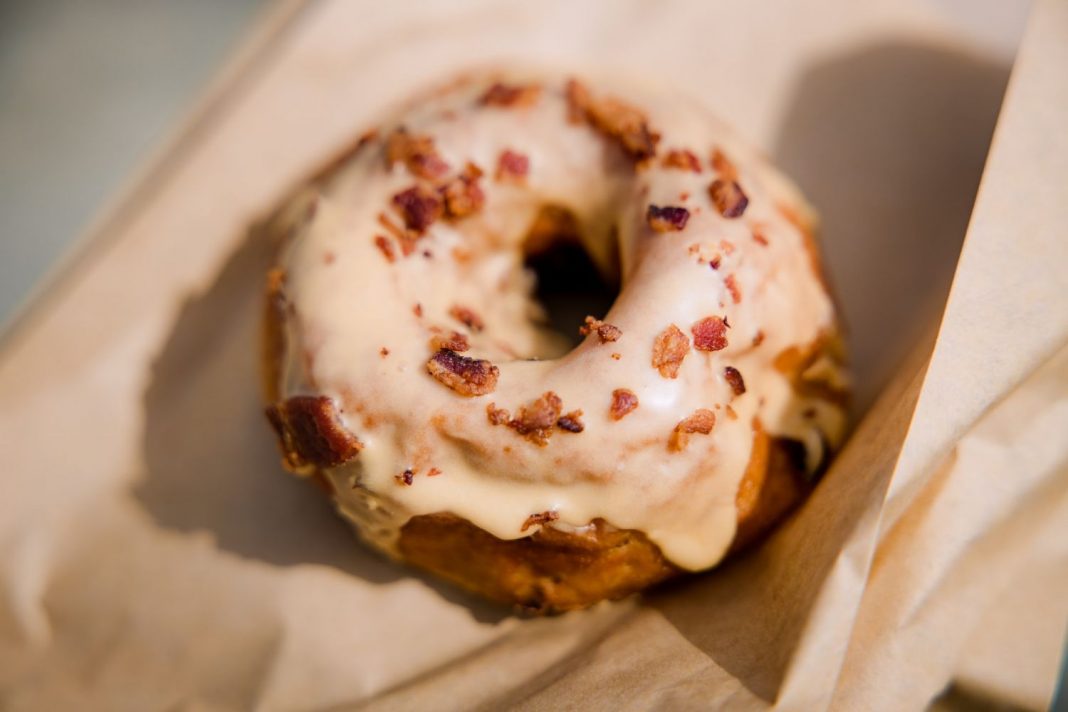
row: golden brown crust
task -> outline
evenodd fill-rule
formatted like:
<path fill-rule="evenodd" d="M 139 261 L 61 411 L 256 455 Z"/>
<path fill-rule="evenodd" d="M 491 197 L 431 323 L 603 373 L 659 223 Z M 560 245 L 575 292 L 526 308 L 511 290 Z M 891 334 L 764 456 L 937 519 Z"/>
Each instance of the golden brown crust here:
<path fill-rule="evenodd" d="M 460 586 L 498 602 L 515 605 L 532 612 L 551 613 L 583 608 L 601 600 L 621 598 L 677 574 L 679 570 L 665 560 L 657 547 L 639 532 L 613 529 L 601 520 L 594 521 L 588 531 L 569 533 L 550 527 L 543 527 L 531 536 L 513 540 L 501 540 L 463 519 L 449 513 L 415 516 L 401 528 L 399 547 L 404 559 Z"/>
<path fill-rule="evenodd" d="M 416 516 L 401 528 L 399 548 L 404 560 L 490 599 L 539 613 L 554 613 L 587 607 L 599 601 L 619 599 L 685 572 L 666 561 L 657 546 L 639 531 L 615 529 L 598 518 L 587 530 L 571 533 L 545 526 L 530 537 L 502 541 L 460 517 L 447 513 Z M 803 499 L 807 487 L 800 472 L 792 461 L 787 443 L 769 437 L 758 426 L 755 431 L 753 456 L 738 494 L 739 526 L 730 551 L 737 551 L 754 542 Z"/>

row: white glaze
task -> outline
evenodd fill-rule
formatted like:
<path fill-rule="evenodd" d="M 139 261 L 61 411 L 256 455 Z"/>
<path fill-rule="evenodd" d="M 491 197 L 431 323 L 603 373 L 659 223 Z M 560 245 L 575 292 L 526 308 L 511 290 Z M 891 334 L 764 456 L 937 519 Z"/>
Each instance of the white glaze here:
<path fill-rule="evenodd" d="M 693 571 L 716 564 L 735 535 L 735 495 L 750 456 L 755 418 L 772 434 L 796 438 L 818 450 L 820 433 L 833 444 L 841 435 L 844 414 L 829 403 L 799 397 L 771 362 L 789 346 L 809 344 L 834 323 L 833 306 L 813 271 L 800 233 L 776 207 L 808 212 L 792 186 L 706 112 L 676 97 L 619 94 L 645 111 L 664 149 L 689 148 L 703 161 L 701 174 L 651 165 L 635 173 L 610 141 L 587 126 L 568 123 L 562 78 L 543 81 L 544 91 L 534 107 L 487 108 L 476 105 L 489 80 L 461 84 L 419 103 L 401 117 L 410 132 L 432 135 L 439 153 L 456 169 L 471 160 L 484 169 L 485 209 L 459 223 L 435 222 L 418 246 L 431 252 L 389 263 L 374 245 L 379 213 L 388 212 L 392 196 L 416 183 L 403 164 L 386 169 L 381 140 L 363 149 L 321 187 L 314 217 L 298 229 L 281 257 L 291 315 L 282 395 L 326 394 L 340 404 L 343 423 L 365 446 L 356 461 L 329 471 L 339 508 L 373 544 L 391 552 L 400 526 L 413 515 L 449 511 L 504 539 L 523 537 L 522 525 L 533 512 L 556 511 L 560 528 L 582 527 L 598 516 L 616 527 L 643 531 L 673 563 Z M 621 340 L 603 345 L 592 335 L 570 353 L 559 354 L 559 340 L 532 324 L 531 276 L 522 269 L 521 239 L 540 205 L 567 205 L 581 221 L 585 246 L 599 264 L 612 265 L 611 225 L 617 224 L 623 288 L 606 321 L 623 329 Z M 426 371 L 431 326 L 467 331 L 446 313 L 456 302 L 474 308 L 487 324 L 465 355 L 491 360 L 501 371 L 495 393 L 465 398 L 434 380 Z M 565 412 L 581 408 L 585 430 L 578 434 L 557 431 L 544 448 L 487 419 L 487 403 L 514 411 L 549 390 L 561 396 Z M 690 350 L 676 379 L 663 378 L 651 364 L 654 337 L 672 322 L 690 337 L 690 325 L 709 315 L 729 316 L 728 348 L 712 353 Z M 733 161 L 750 204 L 740 219 L 724 219 L 712 205 L 706 188 L 715 177 L 706 160 L 715 145 Z M 711 435 L 693 435 L 682 453 L 668 450 L 674 425 L 700 407 L 714 410 L 718 419 Z M 648 228 L 643 217 L 648 204 L 686 206 L 692 214 L 684 231 L 658 234 Z M 505 147 L 529 155 L 532 169 L 523 188 L 494 182 L 493 169 Z M 618 422 L 609 417 L 611 391 L 625 387 L 638 395 L 640 407 Z M 735 398 L 722 374 L 728 364 L 743 373 L 748 392 Z M 719 271 L 697 261 L 692 244 L 707 254 L 723 253 Z M 734 305 L 723 280 L 732 273 L 743 294 Z M 451 254 L 456 246 L 471 250 L 475 258 L 462 265 Z M 408 467 L 417 473 L 409 487 L 394 478 Z M 765 248 L 751 238 L 757 224 L 769 242 Z M 766 336 L 759 348 L 750 345 L 759 330 Z M 720 249 L 722 239 L 735 245 L 731 254 Z M 381 137 L 402 121 L 380 126 Z M 800 415 L 815 406 L 816 418 Z M 427 478 L 431 466 L 443 473 Z M 727 417 L 728 403 L 739 417 Z"/>

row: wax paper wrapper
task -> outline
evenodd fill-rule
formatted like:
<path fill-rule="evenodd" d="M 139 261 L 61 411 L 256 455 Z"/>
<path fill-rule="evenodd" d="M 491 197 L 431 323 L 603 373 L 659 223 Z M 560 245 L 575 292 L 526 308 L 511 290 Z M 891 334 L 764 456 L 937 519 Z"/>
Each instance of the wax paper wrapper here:
<path fill-rule="evenodd" d="M 176 134 L 112 207 L 2 342 L 0 366 L 0 707 L 13 710 L 434 709 L 874 709 L 965 708 L 986 700 L 1041 709 L 1052 693 L 1068 598 L 1068 136 L 1068 4 L 1038 1 L 1009 79 L 1024 12 L 1009 3 L 893 2 L 468 2 L 379 3 L 333 1 L 276 5 Z M 858 427 L 811 499 L 762 546 L 714 571 L 632 599 L 550 619 L 522 619 L 366 552 L 316 490 L 282 472 L 259 406 L 255 338 L 270 247 L 248 238 L 247 225 L 406 95 L 465 68 L 511 62 L 580 71 L 602 68 L 685 89 L 723 116 L 795 177 L 823 215 L 823 243 L 850 332 L 857 382 Z"/>

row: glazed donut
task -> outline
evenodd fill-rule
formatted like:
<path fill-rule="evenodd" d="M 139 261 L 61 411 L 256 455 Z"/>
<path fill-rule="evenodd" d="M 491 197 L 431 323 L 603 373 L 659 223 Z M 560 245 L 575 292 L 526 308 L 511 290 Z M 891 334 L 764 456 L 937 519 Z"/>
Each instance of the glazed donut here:
<path fill-rule="evenodd" d="M 264 388 L 286 468 L 321 482 L 363 539 L 376 548 L 491 598 L 538 611 L 561 611 L 623 596 L 679 573 L 705 570 L 760 534 L 802 499 L 844 432 L 847 377 L 838 326 L 812 235 L 814 215 L 790 183 L 700 107 L 662 91 L 631 88 L 625 103 L 620 92 L 566 78 L 479 74 L 428 93 L 360 140 L 292 197 L 261 227 L 280 244 L 277 263 L 268 276 Z M 527 259 L 565 241 L 580 245 L 604 278 L 621 285 L 611 308 L 572 325 L 584 337 L 574 348 L 547 324 Z"/>

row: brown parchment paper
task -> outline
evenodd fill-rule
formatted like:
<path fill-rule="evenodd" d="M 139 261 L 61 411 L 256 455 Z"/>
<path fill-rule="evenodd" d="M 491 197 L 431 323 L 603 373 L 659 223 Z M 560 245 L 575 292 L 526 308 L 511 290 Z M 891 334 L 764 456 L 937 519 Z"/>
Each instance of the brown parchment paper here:
<path fill-rule="evenodd" d="M 946 2 L 586 2 L 429 2 L 408 4 L 335 1 L 279 4 L 177 136 L 96 228 L 85 250 L 2 341 L 0 375 L 0 707 L 7 709 L 706 709 L 919 709 L 955 679 L 956 700 L 992 699 L 1040 709 L 1051 694 L 1068 601 L 1068 291 L 1067 124 L 1068 8 L 1056 0 L 1038 2 L 1015 71 L 963 252 L 961 245 L 1016 43 L 1012 15 L 990 2 L 987 24 Z M 759 549 L 714 572 L 638 598 L 556 618 L 524 620 L 366 553 L 314 490 L 282 473 L 259 407 L 254 340 L 269 246 L 247 239 L 245 228 L 291 186 L 409 92 L 463 68 L 508 61 L 611 71 L 684 87 L 728 119 L 792 173 L 822 211 L 828 260 L 853 337 L 860 422 L 851 440 L 809 502 Z"/>

